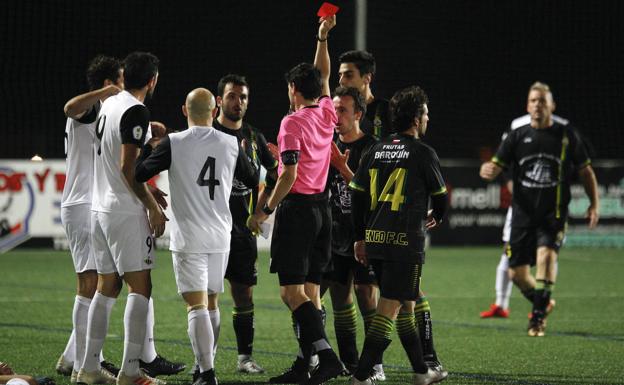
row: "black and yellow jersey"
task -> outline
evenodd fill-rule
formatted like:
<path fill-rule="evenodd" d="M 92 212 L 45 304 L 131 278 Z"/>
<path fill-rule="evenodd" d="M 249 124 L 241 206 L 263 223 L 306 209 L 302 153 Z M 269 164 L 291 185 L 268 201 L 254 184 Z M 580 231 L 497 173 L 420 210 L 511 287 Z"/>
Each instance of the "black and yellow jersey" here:
<path fill-rule="evenodd" d="M 404 134 L 394 134 L 376 144 L 366 153 L 358 170 L 349 186 L 352 190 L 367 193 L 369 197 L 369 211 L 366 216 L 365 237 L 368 259 L 377 259 L 407 261 L 421 260 L 424 255 L 425 221 L 429 205 L 429 197 L 437 195 L 446 195 L 446 187 L 441 173 L 439 161 L 435 150 L 418 139 Z"/>
<path fill-rule="evenodd" d="M 527 124 L 509 132 L 500 145 L 492 161 L 505 169 L 511 168 L 514 187 L 513 196 L 514 226 L 531 226 L 539 224 L 544 217 L 553 215 L 557 218 L 563 218 L 567 213 L 567 207 L 570 200 L 570 183 L 576 171 L 590 164 L 586 149 L 575 130 L 569 125 L 565 125 L 555 122 L 551 127 L 542 129 L 536 129 Z"/>

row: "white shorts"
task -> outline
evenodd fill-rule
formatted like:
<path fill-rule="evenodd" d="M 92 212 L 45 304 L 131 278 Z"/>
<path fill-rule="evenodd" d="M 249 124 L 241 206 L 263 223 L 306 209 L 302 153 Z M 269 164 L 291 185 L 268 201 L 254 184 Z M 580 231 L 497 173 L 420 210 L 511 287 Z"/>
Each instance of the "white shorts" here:
<path fill-rule="evenodd" d="M 206 291 L 211 294 L 224 292 L 224 277 L 228 261 L 229 252 L 219 253 L 185 253 L 172 251 L 174 271 L 179 294 L 190 292 Z"/>
<path fill-rule="evenodd" d="M 125 214 L 92 211 L 92 244 L 98 273 L 103 274 L 118 273 L 121 277 L 127 272 L 132 272 L 153 269 L 155 264 L 154 240 L 150 232 L 147 215 Z"/>
<path fill-rule="evenodd" d="M 61 221 L 66 234 L 76 273 L 81 273 L 90 270 L 96 270 L 95 258 L 91 246 L 91 204 L 79 204 L 61 208 Z"/>
<path fill-rule="evenodd" d="M 508 243 L 510 240 L 511 229 L 512 215 L 512 208 L 510 205 L 507 212 L 503 230 L 502 239 L 503 243 Z"/>

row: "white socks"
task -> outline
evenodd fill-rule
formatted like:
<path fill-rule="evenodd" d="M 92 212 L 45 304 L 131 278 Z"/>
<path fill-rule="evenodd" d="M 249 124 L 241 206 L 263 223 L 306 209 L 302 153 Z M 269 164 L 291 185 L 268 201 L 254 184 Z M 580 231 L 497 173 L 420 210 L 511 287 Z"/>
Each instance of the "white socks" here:
<path fill-rule="evenodd" d="M 92 299 L 76 295 L 72 314 L 73 330 L 72 335 L 75 339 L 74 346 L 74 361 L 73 370 L 77 372 L 80 368 L 80 366 L 84 357 L 87 335 L 88 317 L 89 309 Z"/>
<path fill-rule="evenodd" d="M 206 309 L 201 309 L 197 310 L 193 310 L 188 313 L 188 332 L 195 358 L 201 372 L 208 371 L 214 367 L 214 351 L 216 344 L 215 334 L 213 332 L 213 322 L 212 311 L 210 312 Z"/>
<path fill-rule="evenodd" d="M 124 347 L 123 358 L 120 370 L 127 376 L 134 377 L 139 375 L 139 362 L 145 341 L 146 327 L 146 323 L 149 307 L 149 299 L 142 295 L 135 293 L 129 293 L 127 299 L 124 315 Z"/>
<path fill-rule="evenodd" d="M 75 363 L 75 328 L 74 328 L 70 336 L 64 351 L 62 354 L 64 360 L 65 361 L 63 362 L 68 364 L 73 362 Z M 76 303 L 74 303 L 74 310 L 75 312 Z"/>
<path fill-rule="evenodd" d="M 96 293 L 89 307 L 86 340 L 85 353 L 81 367 L 87 372 L 91 372 L 97 370 L 100 364 L 100 358 L 101 352 L 108 329 L 108 325 L 111 311 L 116 299 L 107 297 L 99 293 Z"/>
<path fill-rule="evenodd" d="M 152 362 L 156 358 L 157 354 L 155 349 L 154 338 L 154 315 L 153 298 L 150 298 L 146 324 L 145 329 L 145 339 L 141 356 L 141 360 L 147 363 Z"/>
<path fill-rule="evenodd" d="M 508 272 L 509 267 L 508 258 L 504 252 L 501 256 L 500 262 L 497 267 L 496 276 L 496 282 L 495 286 L 496 292 L 496 305 L 504 309 L 508 309 L 513 284 L 510 278 Z"/>
<path fill-rule="evenodd" d="M 213 354 L 216 355 L 217 348 L 219 335 L 220 333 L 220 311 L 218 308 L 214 310 L 208 310 L 209 315 L 210 319 L 210 323 L 211 323 L 214 336 L 214 350 Z"/>

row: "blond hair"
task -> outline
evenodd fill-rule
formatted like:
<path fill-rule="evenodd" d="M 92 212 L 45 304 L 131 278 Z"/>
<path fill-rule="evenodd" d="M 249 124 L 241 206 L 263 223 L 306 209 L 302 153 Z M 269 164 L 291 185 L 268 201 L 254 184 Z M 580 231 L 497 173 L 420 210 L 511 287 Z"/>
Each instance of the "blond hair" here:
<path fill-rule="evenodd" d="M 535 81 L 530 87 L 529 92 L 533 90 L 537 90 L 545 93 L 549 93 L 552 95 L 549 85 L 546 84 L 538 81 Z"/>

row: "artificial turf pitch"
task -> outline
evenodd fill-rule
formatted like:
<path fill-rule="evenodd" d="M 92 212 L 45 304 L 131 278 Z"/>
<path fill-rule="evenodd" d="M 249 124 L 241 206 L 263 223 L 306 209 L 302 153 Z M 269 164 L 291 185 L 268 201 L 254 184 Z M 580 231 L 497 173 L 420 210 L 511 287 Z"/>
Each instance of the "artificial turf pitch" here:
<path fill-rule="evenodd" d="M 624 251 L 614 249 L 564 249 L 560 258 L 559 277 L 554 293 L 558 306 L 550 316 L 545 338 L 526 337 L 527 315 L 531 306 L 514 287 L 510 319 L 480 319 L 478 314 L 493 302 L 495 269 L 500 253 L 500 248 L 453 248 L 433 247 L 427 255 L 422 286 L 431 303 L 435 342 L 439 356 L 450 374 L 445 384 L 624 384 L 624 284 L 621 280 L 624 270 Z M 70 334 L 75 281 L 69 252 L 42 250 L 19 250 L 0 255 L 0 361 L 9 362 L 17 372 L 52 376 L 60 384 L 69 384 L 69 378 L 55 375 L 54 366 Z M 265 375 L 241 375 L 236 372 L 236 344 L 231 322 L 232 300 L 226 292 L 221 299 L 222 325 L 216 364 L 220 384 L 247 384 L 266 383 L 269 377 L 278 374 L 291 363 L 297 348 L 291 327 L 290 314 L 279 299 L 276 276 L 268 273 L 268 256 L 264 251 L 259 259 L 259 283 L 255 290 L 256 320 L 254 358 L 267 370 Z M 157 351 L 169 359 L 192 365 L 193 359 L 188 337 L 185 306 L 176 291 L 169 252 L 160 250 L 153 276 L 156 321 L 155 334 Z M 104 352 L 108 360 L 119 364 L 122 354 L 125 289 L 113 310 Z M 396 335 L 384 358 L 387 384 L 410 384 L 409 365 Z M 331 303 L 328 297 L 325 301 L 328 310 L 327 333 L 335 347 Z M 185 372 L 167 379 L 170 384 L 190 384 L 190 375 Z M 348 384 L 348 377 L 333 380 L 330 384 Z M 358 332 L 361 347 L 362 325 L 360 320 Z"/>

